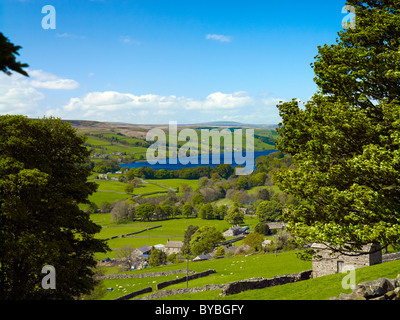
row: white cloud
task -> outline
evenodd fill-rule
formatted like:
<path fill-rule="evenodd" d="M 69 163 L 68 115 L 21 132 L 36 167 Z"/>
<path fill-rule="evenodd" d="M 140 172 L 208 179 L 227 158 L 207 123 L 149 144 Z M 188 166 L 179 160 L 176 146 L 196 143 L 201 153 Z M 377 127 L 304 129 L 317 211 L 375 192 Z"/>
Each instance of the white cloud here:
<path fill-rule="evenodd" d="M 33 70 L 28 72 L 32 80 L 30 81 L 30 85 L 35 88 L 40 88 L 56 90 L 71 90 L 75 89 L 79 87 L 79 83 L 74 80 L 70 79 L 63 79 L 56 76 L 52 74 L 44 72 L 41 70 Z"/>
<path fill-rule="evenodd" d="M 171 121 L 176 121 L 180 124 L 223 120 L 247 123 L 255 123 L 272 124 L 281 122 L 276 105 L 285 99 L 276 98 L 266 94 L 254 96 L 245 91 L 228 92 L 214 92 L 201 99 L 183 96 L 169 95 L 124 93 L 110 90 L 89 92 L 80 96 L 72 96 L 69 91 L 79 86 L 78 82 L 39 70 L 28 70 L 30 78 L 14 73 L 10 76 L 0 74 L 0 114 L 24 114 L 31 117 L 39 117 L 51 115 L 65 119 L 108 121 L 146 124 L 165 124 Z M 53 89 L 57 95 L 49 94 L 45 89 Z"/>
<path fill-rule="evenodd" d="M 44 98 L 44 95 L 29 85 L 29 83 L 24 76 L 14 73 L 10 76 L 3 74 L 0 75 L 0 113 L 5 114 L 15 114 L 26 113 L 36 108 L 38 104 L 38 102 Z"/>
<path fill-rule="evenodd" d="M 281 99 L 273 98 L 253 98 L 249 93 L 242 91 L 231 93 L 215 92 L 202 99 L 195 99 L 182 96 L 178 97 L 173 95 L 165 96 L 152 94 L 142 95 L 136 95 L 129 93 L 122 93 L 114 91 L 105 91 L 103 92 L 92 92 L 80 97 L 71 98 L 69 102 L 62 107 L 65 117 L 85 120 L 116 121 L 135 123 L 167 123 L 172 120 L 181 123 L 197 122 L 219 120 L 227 120 L 251 123 L 274 123 L 279 121 L 276 106 Z"/>
<path fill-rule="evenodd" d="M 27 70 L 30 77 L 25 77 L 17 73 L 10 75 L 0 74 L 0 114 L 24 114 L 30 116 L 42 116 L 48 113 L 48 110 L 40 110 L 40 107 L 44 102 L 46 98 L 45 94 L 38 89 L 67 90 L 76 89 L 79 85 L 79 83 L 70 79 L 64 79 L 50 73 L 47 73 L 41 70 Z"/>
<path fill-rule="evenodd" d="M 207 34 L 206 37 L 207 40 L 213 40 L 221 42 L 231 42 L 233 38 L 230 36 L 214 34 Z"/>

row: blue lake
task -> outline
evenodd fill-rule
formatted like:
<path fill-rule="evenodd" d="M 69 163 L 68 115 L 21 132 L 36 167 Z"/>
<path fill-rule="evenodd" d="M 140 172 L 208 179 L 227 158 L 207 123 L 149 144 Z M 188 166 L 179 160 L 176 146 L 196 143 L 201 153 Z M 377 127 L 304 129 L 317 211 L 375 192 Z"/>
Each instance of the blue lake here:
<path fill-rule="evenodd" d="M 215 167 L 220 164 L 224 163 L 225 155 L 224 153 L 215 155 L 212 154 L 208 155 L 208 164 L 204 163 L 202 159 L 201 155 L 194 157 L 190 157 L 184 158 L 192 162 L 198 162 L 196 163 L 191 163 L 183 164 L 179 162 L 179 158 L 177 161 L 177 164 L 171 163 L 171 159 L 167 159 L 165 164 L 160 163 L 154 164 L 150 164 L 146 161 L 143 161 L 126 164 L 122 164 L 121 167 L 135 168 L 144 167 L 148 167 L 152 168 L 156 170 L 162 169 L 171 170 L 176 170 L 186 168 L 194 168 L 200 166 L 206 166 Z M 241 158 L 239 157 L 241 153 L 232 153 L 231 161 L 229 161 L 229 156 L 226 163 L 228 163 L 235 167 L 239 165 L 235 160 L 241 161 L 239 159 L 247 160 L 246 153 L 243 153 Z M 269 150 L 265 151 L 254 151 L 254 160 L 259 157 L 267 155 L 278 151 L 276 150 Z M 246 162 L 240 164 L 244 167 L 246 166 Z M 172 162 L 176 161 L 175 158 Z"/>

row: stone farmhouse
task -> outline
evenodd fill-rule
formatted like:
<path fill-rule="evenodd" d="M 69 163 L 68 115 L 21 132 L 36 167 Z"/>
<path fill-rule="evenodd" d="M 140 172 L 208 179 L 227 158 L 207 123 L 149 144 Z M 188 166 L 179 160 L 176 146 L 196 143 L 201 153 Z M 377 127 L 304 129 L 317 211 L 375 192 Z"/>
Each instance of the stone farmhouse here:
<path fill-rule="evenodd" d="M 162 251 L 169 255 L 173 253 L 177 253 L 176 254 L 181 252 L 181 249 L 183 245 L 183 241 L 167 241 L 167 243 L 162 249 Z"/>
<path fill-rule="evenodd" d="M 344 272 L 350 270 L 382 263 L 382 253 L 380 245 L 372 244 L 365 245 L 362 249 L 362 252 L 366 252 L 367 254 L 360 255 L 356 252 L 352 255 L 345 255 L 338 253 L 333 253 L 326 245 L 318 243 L 313 243 L 311 246 L 317 253 L 320 257 L 312 259 L 313 278 L 319 277 L 336 273 Z"/>
<path fill-rule="evenodd" d="M 225 237 L 229 237 L 236 236 L 240 234 L 240 231 L 238 231 L 242 228 L 238 225 L 234 226 L 224 232 L 223 235 Z"/>

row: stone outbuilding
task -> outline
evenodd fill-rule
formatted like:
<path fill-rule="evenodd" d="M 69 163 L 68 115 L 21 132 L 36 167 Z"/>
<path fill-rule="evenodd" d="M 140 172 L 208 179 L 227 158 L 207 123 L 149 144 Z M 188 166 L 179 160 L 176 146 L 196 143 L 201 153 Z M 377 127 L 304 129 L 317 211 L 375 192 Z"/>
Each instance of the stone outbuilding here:
<path fill-rule="evenodd" d="M 240 234 L 240 229 L 242 228 L 238 225 L 234 226 L 224 232 L 223 231 L 223 236 L 226 237 L 231 237 L 236 236 Z"/>
<path fill-rule="evenodd" d="M 182 242 L 184 241 L 168 241 L 164 248 L 162 248 L 162 252 L 163 251 L 168 255 L 173 254 L 173 253 L 177 254 L 181 252 L 181 249 L 184 243 Z"/>
<path fill-rule="evenodd" d="M 344 272 L 350 270 L 374 265 L 382 263 L 382 255 L 381 246 L 378 244 L 369 244 L 364 246 L 361 252 L 367 253 L 360 255 L 357 251 L 350 255 L 346 255 L 339 253 L 332 254 L 332 252 L 326 245 L 319 243 L 313 243 L 310 249 L 314 249 L 319 257 L 315 257 L 312 261 L 313 277 L 314 278 L 332 274 Z"/>

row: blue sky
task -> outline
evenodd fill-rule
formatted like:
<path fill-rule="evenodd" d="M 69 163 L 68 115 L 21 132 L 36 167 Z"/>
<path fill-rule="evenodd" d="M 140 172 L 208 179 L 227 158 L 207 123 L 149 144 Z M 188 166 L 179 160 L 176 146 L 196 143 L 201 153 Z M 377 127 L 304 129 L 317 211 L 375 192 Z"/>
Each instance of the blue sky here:
<path fill-rule="evenodd" d="M 342 30 L 341 21 L 347 15 L 341 12 L 346 1 L 280 1 L 170 0 L 58 0 L 0 0 L 0 31 L 15 44 L 21 45 L 20 60 L 29 64 L 30 79 L 14 74 L 10 76 L 0 75 L 0 113 L 24 114 L 31 117 L 54 116 L 71 119 L 161 124 L 176 120 L 179 124 L 221 120 L 260 124 L 275 124 L 280 121 L 276 105 L 280 101 L 288 101 L 295 97 L 305 102 L 317 89 L 313 81 L 314 74 L 310 66 L 316 54 L 318 45 L 334 43 L 338 32 Z M 42 29 L 42 19 L 47 15 L 41 11 L 44 5 L 52 5 L 56 11 L 56 29 Z"/>

